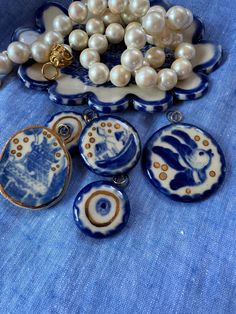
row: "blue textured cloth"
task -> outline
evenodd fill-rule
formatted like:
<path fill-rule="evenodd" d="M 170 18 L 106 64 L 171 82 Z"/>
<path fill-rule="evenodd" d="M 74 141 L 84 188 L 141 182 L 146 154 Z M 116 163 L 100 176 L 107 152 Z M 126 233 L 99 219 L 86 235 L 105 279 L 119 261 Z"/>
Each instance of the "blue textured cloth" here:
<path fill-rule="evenodd" d="M 236 313 L 236 227 L 235 169 L 236 159 L 235 137 L 236 67 L 236 2 L 231 0 L 220 1 L 192 0 L 179 0 L 178 3 L 189 7 L 196 15 L 201 16 L 206 25 L 206 38 L 221 43 L 225 51 L 225 60 L 223 66 L 210 75 L 211 84 L 208 94 L 203 98 L 196 101 L 185 102 L 177 107 L 185 114 L 185 122 L 194 124 L 208 131 L 219 143 L 225 153 L 228 171 L 224 184 L 217 193 L 208 200 L 195 204 L 185 204 L 172 201 L 156 191 L 144 176 L 140 164 L 130 174 L 130 185 L 126 191 L 130 199 L 132 210 L 128 226 L 115 237 L 102 240 L 94 240 L 82 234 L 74 224 L 72 213 L 72 205 L 77 192 L 87 184 L 100 179 L 85 168 L 78 157 L 74 158 L 74 166 L 72 180 L 68 191 L 63 200 L 56 206 L 50 209 L 37 212 L 17 208 L 0 196 L 0 313 L 40 314 L 51 313 L 110 313 L 178 313 L 182 314 L 197 313 L 215 314 L 222 313 L 230 314 Z M 0 147 L 3 148 L 4 143 L 14 132 L 31 124 L 44 124 L 48 116 L 64 108 L 50 102 L 46 93 L 26 89 L 15 75 L 10 75 L 0 90 Z M 20 25 L 33 25 L 33 11 L 44 1 L 34 0 L 0 0 L 0 48 L 4 50 L 9 42 L 11 32 Z M 138 129 L 143 145 L 154 131 L 167 124 L 165 114 L 155 114 L 151 115 L 130 111 L 120 115 L 128 120 Z"/>

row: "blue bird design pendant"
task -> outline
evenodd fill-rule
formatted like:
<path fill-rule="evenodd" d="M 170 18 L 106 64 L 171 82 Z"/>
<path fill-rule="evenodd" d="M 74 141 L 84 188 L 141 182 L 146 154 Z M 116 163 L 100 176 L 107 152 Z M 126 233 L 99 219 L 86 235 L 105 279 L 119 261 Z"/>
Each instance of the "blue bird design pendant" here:
<path fill-rule="evenodd" d="M 202 200 L 210 196 L 221 184 L 224 180 L 226 168 L 224 155 L 220 147 L 212 137 L 204 131 L 193 125 L 180 123 L 167 126 L 157 131 L 147 142 L 144 155 L 144 166 L 147 174 L 152 184 L 161 192 L 173 199 L 179 201 L 184 201 L 189 202 Z"/>

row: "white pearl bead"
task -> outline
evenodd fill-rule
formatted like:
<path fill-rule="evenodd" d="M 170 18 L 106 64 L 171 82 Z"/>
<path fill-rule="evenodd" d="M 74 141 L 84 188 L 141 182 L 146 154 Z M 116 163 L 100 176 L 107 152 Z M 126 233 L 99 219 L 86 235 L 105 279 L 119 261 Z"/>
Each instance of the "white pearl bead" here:
<path fill-rule="evenodd" d="M 100 54 L 102 54 L 107 51 L 108 47 L 108 42 L 106 36 L 105 36 L 101 34 L 95 34 L 91 36 L 88 43 L 89 48 L 95 49 Z"/>
<path fill-rule="evenodd" d="M 179 30 L 181 31 L 186 29 L 192 24 L 193 18 L 191 11 L 188 10 L 181 6 L 173 6 L 168 10 L 166 15 L 167 19 L 167 24 L 170 29 L 178 31 Z"/>
<path fill-rule="evenodd" d="M 119 43 L 123 40 L 124 36 L 124 28 L 118 23 L 111 23 L 107 28 L 105 34 L 106 35 L 109 42 L 114 44 L 118 44 Z"/>
<path fill-rule="evenodd" d="M 87 47 L 88 45 L 88 36 L 86 32 L 82 30 L 78 29 L 71 31 L 69 38 L 69 43 L 71 48 L 77 51 L 81 51 Z"/>
<path fill-rule="evenodd" d="M 124 12 L 121 13 L 121 17 L 124 23 L 127 25 L 132 22 L 139 21 L 139 18 L 134 16 L 130 11 L 128 7 L 127 7 Z"/>
<path fill-rule="evenodd" d="M 88 35 L 92 35 L 98 33 L 103 34 L 105 29 L 105 27 L 103 21 L 99 18 L 93 18 L 89 19 L 86 25 L 86 31 Z"/>
<path fill-rule="evenodd" d="M 83 67 L 87 69 L 95 63 L 98 62 L 100 62 L 100 56 L 97 51 L 93 49 L 88 48 L 84 50 L 83 50 L 80 55 L 80 62 Z"/>
<path fill-rule="evenodd" d="M 138 27 L 142 29 L 140 30 L 143 30 L 143 28 L 141 24 L 142 23 L 136 22 L 132 22 L 130 23 L 126 26 L 125 31 L 126 32 L 130 29 L 134 27 Z"/>
<path fill-rule="evenodd" d="M 149 13 L 145 16 L 144 17 L 142 21 L 142 25 L 145 31 L 150 35 L 155 36 L 162 32 L 164 30 L 165 24 L 165 20 L 161 13 L 157 12 L 154 11 L 154 12 Z"/>
<path fill-rule="evenodd" d="M 145 15 L 149 9 L 150 8 L 150 4 L 149 0 L 131 0 L 129 6 L 130 11 L 133 15 L 137 17 L 141 17 Z"/>
<path fill-rule="evenodd" d="M 88 8 L 89 12 L 90 12 L 95 15 L 102 15 L 105 11 L 107 8 L 107 1 L 105 0 L 88 0 L 87 3 Z"/>
<path fill-rule="evenodd" d="M 108 0 L 108 5 L 111 12 L 116 14 L 119 13 L 123 13 L 126 8 L 128 4 L 128 0 Z"/>
<path fill-rule="evenodd" d="M 163 50 L 157 47 L 152 47 L 146 52 L 145 56 L 145 60 L 147 60 L 151 67 L 155 69 L 157 69 L 161 67 L 164 64 L 165 60 L 165 54 Z"/>
<path fill-rule="evenodd" d="M 183 34 L 179 32 L 173 32 L 173 35 L 172 42 L 170 46 L 173 49 L 175 49 L 178 45 L 182 43 L 184 38 Z"/>
<path fill-rule="evenodd" d="M 192 65 L 190 61 L 184 58 L 180 58 L 176 60 L 172 63 L 171 69 L 175 71 L 177 75 L 179 80 L 182 80 L 186 79 L 191 75 L 192 71 Z"/>
<path fill-rule="evenodd" d="M 127 49 L 122 53 L 121 58 L 121 63 L 124 68 L 131 72 L 132 72 L 138 69 L 142 66 L 143 62 L 143 56 L 140 50 L 133 48 L 129 48 L 131 49 Z"/>
<path fill-rule="evenodd" d="M 12 70 L 13 69 L 13 65 L 12 61 L 8 58 L 7 52 L 2 52 L 4 53 L 0 53 L 0 75 L 5 75 L 9 74 Z"/>
<path fill-rule="evenodd" d="M 127 47 L 132 48 L 142 49 L 145 46 L 146 42 L 146 35 L 144 31 L 139 27 L 134 27 L 130 29 L 129 28 L 125 35 L 124 40 Z"/>
<path fill-rule="evenodd" d="M 86 5 L 80 1 L 75 1 L 71 3 L 68 10 L 68 14 L 72 21 L 79 24 L 85 21 L 88 15 L 88 10 Z"/>
<path fill-rule="evenodd" d="M 176 85 L 178 81 L 177 75 L 176 72 L 170 69 L 164 69 L 158 72 L 157 81 L 157 85 L 159 89 L 163 91 L 167 91 L 173 89 Z"/>
<path fill-rule="evenodd" d="M 131 73 L 127 70 L 121 65 L 116 65 L 118 66 L 113 67 L 110 73 L 110 80 L 112 83 L 114 85 L 118 87 L 122 87 L 126 86 L 129 82 L 131 77 Z"/>
<path fill-rule="evenodd" d="M 51 47 L 47 44 L 43 42 L 37 41 L 33 43 L 31 47 L 31 51 L 32 57 L 36 62 L 41 63 L 45 63 L 49 61 L 50 54 L 51 50 Z"/>
<path fill-rule="evenodd" d="M 53 27 L 54 31 L 59 32 L 64 36 L 65 36 L 69 35 L 73 28 L 72 23 L 69 17 L 61 14 L 61 15 L 56 16 L 54 20 L 53 21 Z"/>
<path fill-rule="evenodd" d="M 174 41 L 174 35 L 173 31 L 169 30 L 166 26 L 163 31 L 155 37 L 154 38 L 154 45 L 155 45 L 160 48 L 164 48 L 167 47 L 169 48 L 173 46 L 172 45 Z"/>
<path fill-rule="evenodd" d="M 164 7 L 157 5 L 151 7 L 150 8 L 147 13 L 147 14 L 152 12 L 156 12 L 161 13 L 164 18 L 165 18 L 166 14 L 166 9 L 165 11 Z"/>
<path fill-rule="evenodd" d="M 43 39 L 45 43 L 49 45 L 58 44 L 62 44 L 64 41 L 64 39 L 61 33 L 53 31 L 49 31 L 49 32 L 45 34 L 44 39 Z"/>
<path fill-rule="evenodd" d="M 157 73 L 152 67 L 148 66 L 143 66 L 142 68 L 136 71 L 135 80 L 137 85 L 141 88 L 148 88 L 153 87 L 156 85 L 157 81 Z"/>
<path fill-rule="evenodd" d="M 116 14 L 112 13 L 108 8 L 103 15 L 102 18 L 102 19 L 105 25 L 106 26 L 107 26 L 113 23 L 118 23 L 122 24 L 122 20 L 120 14 Z"/>
<path fill-rule="evenodd" d="M 22 64 L 28 61 L 30 56 L 31 51 L 29 46 L 21 42 L 12 42 L 8 47 L 7 51 L 9 59 L 15 63 L 18 64 Z"/>
<path fill-rule="evenodd" d="M 93 83 L 98 85 L 106 83 L 109 79 L 109 69 L 105 64 L 101 63 L 94 63 L 89 69 L 89 74 L 88 74 L 90 79 Z"/>
<path fill-rule="evenodd" d="M 195 49 L 194 45 L 193 45 L 189 43 L 182 43 L 178 45 L 175 50 L 175 57 L 176 59 L 181 58 L 185 58 L 189 60 L 191 60 L 195 57 L 196 53 L 196 49 Z"/>

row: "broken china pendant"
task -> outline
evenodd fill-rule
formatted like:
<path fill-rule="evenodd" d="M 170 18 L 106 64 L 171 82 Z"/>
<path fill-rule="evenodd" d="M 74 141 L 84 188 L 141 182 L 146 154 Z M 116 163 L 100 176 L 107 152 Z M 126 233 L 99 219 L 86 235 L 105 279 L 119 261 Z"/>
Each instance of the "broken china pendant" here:
<path fill-rule="evenodd" d="M 214 139 L 206 132 L 199 128 L 193 125 L 180 123 L 175 123 L 181 121 L 175 121 L 175 117 L 181 116 L 181 114 L 175 112 L 169 115 L 173 124 L 163 127 L 151 136 L 146 145 L 144 155 L 144 167 L 150 181 L 160 192 L 173 199 L 179 201 L 189 202 L 200 201 L 210 196 L 222 183 L 225 177 L 226 167 L 224 155 L 221 149 Z"/>

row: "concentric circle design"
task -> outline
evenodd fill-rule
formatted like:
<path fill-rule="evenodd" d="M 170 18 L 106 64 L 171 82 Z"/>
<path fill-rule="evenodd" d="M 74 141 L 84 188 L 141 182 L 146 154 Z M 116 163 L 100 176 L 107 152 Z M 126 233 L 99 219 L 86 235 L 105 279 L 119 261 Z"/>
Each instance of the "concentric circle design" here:
<path fill-rule="evenodd" d="M 81 133 L 85 125 L 85 123 L 81 114 L 75 112 L 69 111 L 64 111 L 58 113 L 51 117 L 49 121 L 47 121 L 46 126 L 51 129 L 60 136 L 63 141 L 65 144 L 68 150 L 70 150 L 76 147 L 77 147 Z"/>
<path fill-rule="evenodd" d="M 83 232 L 90 236 L 99 238 L 109 236 L 121 230 L 127 222 L 130 214 L 130 207 L 128 199 L 125 193 L 109 182 L 103 181 L 98 181 L 88 185 L 79 192 L 74 203 L 74 218 L 77 225 Z"/>
<path fill-rule="evenodd" d="M 161 192 L 175 200 L 188 202 L 195 201 L 199 201 L 208 197 L 221 185 L 224 179 L 226 170 L 225 159 L 222 151 L 219 146 L 211 136 L 204 131 L 192 125 L 178 123 L 180 124 L 170 125 L 165 127 L 156 132 L 147 142 L 144 155 L 144 165 L 148 176 L 152 184 Z"/>
<path fill-rule="evenodd" d="M 94 120 L 85 127 L 81 135 L 79 143 L 79 147 L 82 157 L 89 169 L 98 174 L 104 176 L 112 176 L 126 173 L 134 167 L 140 158 L 141 148 L 140 140 L 137 132 L 129 123 L 122 119 L 111 116 L 107 116 L 94 119 Z"/>
<path fill-rule="evenodd" d="M 25 208 L 38 209 L 52 206 L 62 197 L 66 190 L 69 182 L 71 171 L 71 160 L 68 152 L 60 138 L 49 129 L 41 126 L 31 126 L 13 135 L 6 144 L 4 149 L 0 158 L 0 191 L 8 200 L 17 205 Z"/>

